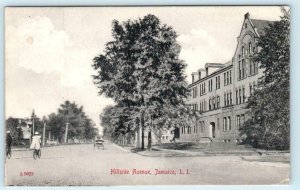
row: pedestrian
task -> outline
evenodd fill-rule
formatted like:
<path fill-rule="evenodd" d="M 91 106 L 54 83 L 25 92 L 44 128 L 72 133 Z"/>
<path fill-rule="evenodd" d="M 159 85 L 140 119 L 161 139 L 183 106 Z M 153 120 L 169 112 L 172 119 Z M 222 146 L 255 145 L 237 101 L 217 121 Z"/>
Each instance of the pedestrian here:
<path fill-rule="evenodd" d="M 6 151 L 7 155 L 9 153 L 11 153 L 11 145 L 13 140 L 11 136 L 10 131 L 7 131 L 6 138 Z"/>

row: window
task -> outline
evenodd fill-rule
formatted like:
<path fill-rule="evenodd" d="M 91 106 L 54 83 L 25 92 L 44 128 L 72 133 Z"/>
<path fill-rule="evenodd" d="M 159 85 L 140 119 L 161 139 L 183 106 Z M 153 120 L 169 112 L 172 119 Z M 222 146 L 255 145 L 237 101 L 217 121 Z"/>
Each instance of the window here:
<path fill-rule="evenodd" d="M 214 96 L 212 100 L 213 104 L 213 109 L 216 109 L 216 105 L 215 98 Z"/>
<path fill-rule="evenodd" d="M 249 54 L 253 53 L 252 52 L 252 45 L 250 41 L 249 46 Z"/>
<path fill-rule="evenodd" d="M 224 105 L 226 108 L 227 104 L 226 97 L 226 93 L 224 93 Z"/>
<path fill-rule="evenodd" d="M 200 103 L 200 112 L 202 112 L 202 100 Z"/>
<path fill-rule="evenodd" d="M 227 130 L 231 130 L 231 119 L 229 115 L 227 118 L 228 125 L 227 123 Z"/>
<path fill-rule="evenodd" d="M 220 96 L 217 96 L 217 108 L 221 107 L 220 106 Z"/>
<path fill-rule="evenodd" d="M 229 84 L 232 84 L 232 78 L 231 69 L 229 72 Z"/>
<path fill-rule="evenodd" d="M 242 103 L 241 90 L 240 88 L 239 90 L 239 104 L 241 104 Z"/>
<path fill-rule="evenodd" d="M 230 84 L 229 81 L 229 72 L 227 72 L 227 84 L 226 82 L 227 85 Z"/>
<path fill-rule="evenodd" d="M 242 50 L 242 58 L 244 58 L 245 54 L 245 49 L 243 45 Z"/>
<path fill-rule="evenodd" d="M 209 110 L 211 110 L 211 99 L 209 99 Z"/>
<path fill-rule="evenodd" d="M 250 65 L 250 74 L 249 72 L 250 76 L 253 75 L 253 61 L 250 61 L 249 67 Z"/>
<path fill-rule="evenodd" d="M 211 78 L 209 81 L 209 92 L 212 91 L 213 86 L 213 82 Z"/>
<path fill-rule="evenodd" d="M 216 79 L 216 89 L 220 89 L 220 76 L 218 76 L 214 79 Z"/>
<path fill-rule="evenodd" d="M 229 95 L 228 91 L 226 97 L 227 95 L 227 106 L 231 105 L 230 104 Z"/>
<path fill-rule="evenodd" d="M 240 80 L 242 76 L 242 74 L 241 76 L 242 72 L 241 61 L 239 61 L 239 74 L 238 75 Z"/>
<path fill-rule="evenodd" d="M 245 103 L 246 96 L 245 95 L 245 89 L 246 88 L 242 87 L 243 99 L 243 103 Z"/>
<path fill-rule="evenodd" d="M 240 129 L 240 117 L 241 116 L 237 115 L 237 128 Z"/>
<path fill-rule="evenodd" d="M 227 118 L 225 116 L 223 119 L 223 131 L 226 131 L 227 125 Z"/>
<path fill-rule="evenodd" d="M 238 104 L 238 90 L 236 90 L 236 104 Z"/>
<path fill-rule="evenodd" d="M 193 97 L 194 98 L 198 97 L 197 96 L 197 87 L 195 87 L 192 89 Z"/>
<path fill-rule="evenodd" d="M 245 60 L 243 58 L 242 63 L 242 78 L 245 78 Z"/>
<path fill-rule="evenodd" d="M 228 85 L 226 83 L 226 71 L 224 74 L 224 86 Z"/>
<path fill-rule="evenodd" d="M 205 83 L 203 83 L 200 85 L 201 91 L 201 95 L 205 94 Z"/>
<path fill-rule="evenodd" d="M 230 92 L 230 105 L 232 105 L 232 92 Z"/>

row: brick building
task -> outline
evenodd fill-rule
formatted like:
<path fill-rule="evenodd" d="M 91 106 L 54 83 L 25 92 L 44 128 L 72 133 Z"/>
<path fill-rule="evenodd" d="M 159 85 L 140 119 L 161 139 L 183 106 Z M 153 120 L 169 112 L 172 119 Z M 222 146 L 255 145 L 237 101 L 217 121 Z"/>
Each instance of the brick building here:
<path fill-rule="evenodd" d="M 180 141 L 197 141 L 202 137 L 209 137 L 216 142 L 235 142 L 240 141 L 239 132 L 246 118 L 247 118 L 245 106 L 247 99 L 253 91 L 259 79 L 263 74 L 262 69 L 259 69 L 258 64 L 250 59 L 253 54 L 259 50 L 256 44 L 258 38 L 264 33 L 264 29 L 271 21 L 251 19 L 249 13 L 244 15 L 244 21 L 239 35 L 237 38 L 237 46 L 234 54 L 231 60 L 225 63 L 206 63 L 204 68 L 192 73 L 192 83 L 188 86 L 191 91 L 191 96 L 187 99 L 187 104 L 201 113 L 200 117 L 197 121 L 194 126 L 184 126 L 180 128 Z"/>

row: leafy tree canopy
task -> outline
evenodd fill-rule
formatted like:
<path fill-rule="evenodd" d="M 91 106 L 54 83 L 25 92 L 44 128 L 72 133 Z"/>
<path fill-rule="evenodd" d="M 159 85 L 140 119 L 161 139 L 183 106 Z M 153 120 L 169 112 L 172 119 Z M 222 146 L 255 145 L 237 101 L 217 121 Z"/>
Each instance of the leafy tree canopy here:
<path fill-rule="evenodd" d="M 136 20 L 129 20 L 121 23 L 115 20 L 112 24 L 112 34 L 113 40 L 107 43 L 104 53 L 94 58 L 93 68 L 98 72 L 94 77 L 94 81 L 99 90 L 99 95 L 103 94 L 113 99 L 116 103 L 115 110 L 119 113 L 118 118 L 122 120 L 122 125 L 133 124 L 137 121 L 149 120 L 153 123 L 163 123 L 179 114 L 186 114 L 185 109 L 184 102 L 189 92 L 187 88 L 187 84 L 185 80 L 184 69 L 186 65 L 183 61 L 178 58 L 180 51 L 180 46 L 176 41 L 177 33 L 169 26 L 162 24 L 156 16 L 152 15 L 148 15 L 144 17 Z M 152 127 L 161 126 L 152 124 Z M 145 128 L 142 124 L 139 127 Z"/>
<path fill-rule="evenodd" d="M 258 86 L 253 95 L 248 98 L 247 108 L 250 108 L 249 115 L 250 113 L 250 119 L 246 121 L 242 133 L 247 136 L 246 141 L 256 147 L 260 147 L 270 149 L 289 149 L 290 139 L 290 121 L 289 102 L 290 86 L 289 82 L 290 74 L 290 16 L 289 11 L 283 10 L 284 16 L 282 16 L 280 21 L 270 24 L 269 27 L 265 28 L 265 34 L 258 39 L 258 45 L 262 49 L 253 57 L 254 61 L 260 63 L 260 68 L 264 69 L 264 75 L 260 80 Z"/>

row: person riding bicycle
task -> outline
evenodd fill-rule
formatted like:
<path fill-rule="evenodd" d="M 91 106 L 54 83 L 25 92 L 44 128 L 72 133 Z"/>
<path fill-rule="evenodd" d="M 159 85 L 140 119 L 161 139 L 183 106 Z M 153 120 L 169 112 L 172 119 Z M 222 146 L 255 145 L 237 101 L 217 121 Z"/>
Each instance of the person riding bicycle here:
<path fill-rule="evenodd" d="M 34 149 L 34 153 L 38 153 L 40 152 L 41 136 L 39 136 L 39 132 L 35 132 L 33 137 L 32 138 L 32 142 L 30 148 L 30 149 Z"/>
<path fill-rule="evenodd" d="M 11 150 L 12 138 L 10 134 L 10 131 L 7 131 L 6 138 L 6 153 L 9 154 L 7 153 L 11 154 Z"/>

